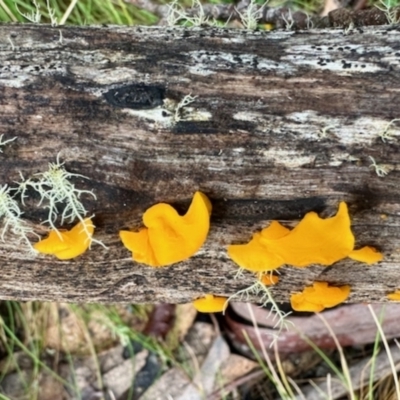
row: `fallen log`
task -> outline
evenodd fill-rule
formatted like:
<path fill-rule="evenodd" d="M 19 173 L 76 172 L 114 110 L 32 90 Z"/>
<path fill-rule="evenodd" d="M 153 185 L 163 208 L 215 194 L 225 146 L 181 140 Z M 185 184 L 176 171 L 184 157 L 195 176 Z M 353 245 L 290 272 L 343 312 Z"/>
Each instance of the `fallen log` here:
<path fill-rule="evenodd" d="M 0 132 L 4 141 L 17 138 L 1 147 L 0 184 L 16 188 L 18 181 L 44 171 L 59 158 L 68 172 L 85 175 L 88 179 L 72 178 L 76 188 L 94 191 L 97 199 L 83 195 L 82 199 L 96 226 L 96 238 L 103 241 L 107 249 L 95 244 L 84 255 L 69 261 L 59 261 L 50 256 L 35 255 L 7 229 L 0 247 L 0 299 L 90 302 L 187 302 L 208 292 L 228 296 L 253 283 L 254 276 L 247 272 L 239 279 L 234 279 L 237 268 L 225 253 L 228 244 L 248 242 L 254 232 L 276 219 L 292 227 L 310 210 L 325 216 L 334 215 L 341 200 L 349 204 L 357 246 L 372 245 L 383 252 L 385 260 L 371 267 L 346 259 L 330 267 L 314 266 L 302 269 L 286 266 L 281 269 L 280 283 L 271 289 L 276 301 L 287 301 L 290 294 L 317 280 L 353 286 L 349 302 L 380 302 L 400 285 L 400 166 L 399 162 L 400 108 L 400 25 L 326 30 L 264 32 L 210 28 L 123 27 L 83 27 L 1 24 L 0 29 Z M 193 258 L 169 267 L 155 269 L 134 262 L 119 240 L 118 230 L 140 228 L 142 212 L 155 203 L 166 201 L 183 213 L 196 189 L 205 192 L 213 202 L 211 228 L 206 244 Z M 26 222 L 39 234 L 46 234 L 42 224 L 48 215 L 38 196 L 28 191 L 25 206 L 18 200 Z"/>

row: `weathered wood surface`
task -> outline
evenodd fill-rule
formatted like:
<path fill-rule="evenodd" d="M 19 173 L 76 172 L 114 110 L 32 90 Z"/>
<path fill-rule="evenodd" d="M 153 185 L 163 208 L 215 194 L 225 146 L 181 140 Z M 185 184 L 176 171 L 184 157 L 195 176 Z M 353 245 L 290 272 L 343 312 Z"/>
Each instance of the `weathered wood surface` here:
<path fill-rule="evenodd" d="M 236 268 L 226 255 L 226 245 L 248 241 L 253 233 L 275 218 L 292 227 L 306 212 L 313 210 L 326 216 L 334 214 L 341 199 L 349 203 L 358 245 L 372 245 L 384 251 L 385 260 L 372 268 L 346 259 L 329 268 L 315 266 L 305 269 L 281 268 L 281 282 L 272 290 L 277 300 L 287 300 L 290 293 L 317 279 L 339 284 L 352 284 L 351 302 L 385 301 L 385 294 L 400 286 L 400 126 L 396 122 L 391 125 L 392 141 L 383 142 L 380 136 L 392 119 L 400 118 L 400 26 L 344 30 L 249 32 L 236 30 L 126 27 L 58 27 L 23 25 L 0 25 L 0 134 L 18 139 L 2 148 L 0 174 L 1 186 L 20 180 L 20 172 L 26 177 L 46 170 L 49 162 L 55 162 L 58 152 L 68 171 L 88 176 L 90 180 L 75 180 L 77 187 L 94 190 L 98 200 L 84 199 L 85 206 L 95 215 L 96 237 L 104 241 L 108 250 L 94 244 L 91 250 L 75 260 L 62 262 L 48 256 L 33 256 L 9 234 L 0 246 L 0 298 L 26 300 L 32 299 L 86 302 L 185 302 L 209 292 L 227 296 L 254 282 L 250 273 L 235 281 Z M 140 227 L 143 210 L 158 202 L 169 202 L 183 211 L 195 190 L 204 191 L 213 202 L 212 228 L 204 248 L 192 259 L 167 268 L 154 269 L 134 263 L 117 236 L 120 229 Z M 31 197 L 24 208 L 24 216 L 40 233 L 44 232 L 40 224 L 46 217 L 45 209 L 37 206 L 38 197 Z M 390 170 L 387 176 L 379 178 L 370 166 L 370 156 Z M 196 97 L 193 103 L 175 113 L 176 105 L 188 94 Z"/>

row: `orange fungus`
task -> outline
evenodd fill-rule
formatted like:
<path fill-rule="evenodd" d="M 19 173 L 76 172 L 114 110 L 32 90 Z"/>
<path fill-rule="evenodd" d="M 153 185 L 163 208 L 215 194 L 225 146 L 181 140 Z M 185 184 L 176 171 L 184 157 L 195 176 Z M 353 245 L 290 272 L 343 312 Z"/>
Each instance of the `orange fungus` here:
<path fill-rule="evenodd" d="M 396 291 L 387 295 L 388 299 L 394 301 L 400 301 L 400 290 L 396 290 Z"/>
<path fill-rule="evenodd" d="M 120 230 L 120 237 L 125 247 L 132 252 L 132 258 L 136 261 L 155 267 L 160 267 L 182 261 L 190 257 L 198 251 L 205 241 L 209 230 L 212 205 L 206 195 L 200 192 L 196 192 L 186 215 L 180 216 L 174 208 L 168 204 L 162 203 L 157 204 L 146 210 L 143 216 L 143 220 L 145 227 L 136 232 Z"/>
<path fill-rule="evenodd" d="M 201 298 L 193 301 L 193 304 L 197 311 L 205 313 L 209 313 L 220 312 L 224 311 L 227 299 L 228 298 L 215 296 L 211 294 L 206 294 L 204 298 Z"/>
<path fill-rule="evenodd" d="M 383 259 L 383 255 L 374 248 L 369 246 L 366 246 L 362 248 L 357 250 L 353 250 L 349 255 L 350 258 L 357 261 L 362 262 L 369 264 L 372 264 L 380 261 Z"/>
<path fill-rule="evenodd" d="M 55 255 L 59 260 L 65 260 L 74 258 L 85 252 L 89 247 L 91 243 L 91 239 L 94 232 L 94 226 L 90 218 L 87 218 L 80 222 L 71 229 L 72 230 L 60 231 L 51 230 L 48 237 L 33 245 L 34 247 L 39 253 Z"/>
<path fill-rule="evenodd" d="M 305 267 L 313 264 L 330 265 L 348 256 L 360 261 L 371 263 L 382 260 L 382 255 L 369 247 L 354 251 L 355 240 L 351 228 L 351 223 L 346 203 L 341 201 L 337 214 L 333 217 L 322 219 L 314 212 L 308 212 L 295 228 L 291 230 L 284 227 L 275 220 L 260 232 L 255 233 L 249 243 L 242 245 L 229 245 L 228 250 L 229 256 L 242 268 L 256 272 L 275 270 L 284 264 L 288 264 L 297 267 Z"/>
<path fill-rule="evenodd" d="M 330 308 L 338 305 L 346 300 L 350 293 L 350 286 L 346 285 L 339 287 L 328 286 L 328 282 L 314 282 L 312 287 L 307 287 L 300 293 L 292 294 L 290 300 L 292 308 L 297 311 L 320 312 L 326 308 Z"/>

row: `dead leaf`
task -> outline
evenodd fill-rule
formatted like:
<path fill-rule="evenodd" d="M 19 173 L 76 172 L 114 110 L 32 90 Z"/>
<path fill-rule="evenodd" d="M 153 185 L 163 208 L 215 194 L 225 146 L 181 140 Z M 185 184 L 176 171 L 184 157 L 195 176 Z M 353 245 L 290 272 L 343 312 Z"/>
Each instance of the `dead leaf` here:
<path fill-rule="evenodd" d="M 189 377 L 180 369 L 176 368 L 172 368 L 162 375 L 161 378 L 156 381 L 139 399 L 140 400 L 157 400 L 174 399 L 181 394 L 184 389 L 190 382 Z"/>
<path fill-rule="evenodd" d="M 189 331 L 185 339 L 185 346 L 182 350 L 180 361 L 183 362 L 194 358 L 196 359 L 196 363 L 201 364 L 208 352 L 214 340 L 217 336 L 214 328 L 211 324 L 200 322 L 195 322 Z"/>
<path fill-rule="evenodd" d="M 222 336 L 218 336 L 214 341 L 212 346 L 209 351 L 201 368 L 196 374 L 192 382 L 176 400 L 202 400 L 208 396 L 212 391 L 221 366 L 224 361 L 228 359 L 230 352 L 229 348 Z"/>
<path fill-rule="evenodd" d="M 260 367 L 259 363 L 255 362 L 244 357 L 236 354 L 230 354 L 228 358 L 221 364 L 220 371 L 218 378 L 214 386 L 214 391 L 220 388 L 228 383 L 233 381 L 239 378 L 244 376 L 254 369 Z"/>
<path fill-rule="evenodd" d="M 146 325 L 143 331 L 144 335 L 152 336 L 159 339 L 165 339 L 168 333 L 172 328 L 174 322 L 175 316 L 175 304 L 163 304 L 156 304 L 153 308 L 150 314 Z"/>
<path fill-rule="evenodd" d="M 191 302 L 186 304 L 180 304 L 176 306 L 176 319 L 174 328 L 173 332 L 177 337 L 180 343 L 186 335 L 193 324 L 197 314 L 197 310 L 196 310 Z"/>
<path fill-rule="evenodd" d="M 70 397 L 66 391 L 62 383 L 53 376 L 46 372 L 43 372 L 39 380 L 39 386 L 38 400 L 68 400 Z"/>
<path fill-rule="evenodd" d="M 118 399 L 129 390 L 133 383 L 135 376 L 145 364 L 148 354 L 148 350 L 143 350 L 130 359 L 125 360 L 120 364 L 113 368 L 103 375 L 103 382 L 104 386 L 107 391 L 112 393 L 115 399 Z"/>

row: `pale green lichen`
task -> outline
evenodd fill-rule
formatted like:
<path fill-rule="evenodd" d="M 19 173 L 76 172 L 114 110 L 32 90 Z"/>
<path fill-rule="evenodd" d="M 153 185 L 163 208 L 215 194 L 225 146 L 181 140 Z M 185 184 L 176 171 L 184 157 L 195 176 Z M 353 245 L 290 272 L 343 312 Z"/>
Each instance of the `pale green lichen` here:
<path fill-rule="evenodd" d="M 260 5 L 256 0 L 250 0 L 247 6 L 242 12 L 235 8 L 236 11 L 240 18 L 241 22 L 243 26 L 246 30 L 255 30 L 258 28 L 259 22 L 262 18 L 264 8 L 267 4 L 268 0 L 264 4 Z M 294 22 L 290 11 L 289 19 L 291 19 L 291 22 L 284 18 L 283 13 L 282 15 L 284 22 L 285 20 L 287 30 L 291 28 Z"/>
<path fill-rule="evenodd" d="M 54 231 L 58 231 L 55 225 L 55 223 L 60 212 L 58 208 L 62 208 L 61 217 L 61 226 L 66 222 L 70 223 L 77 219 L 82 222 L 88 211 L 85 208 L 80 199 L 82 195 L 88 195 L 95 199 L 97 198 L 92 191 L 77 189 L 70 179 L 76 177 L 85 179 L 89 179 L 85 176 L 68 172 L 64 167 L 64 163 L 60 163 L 59 154 L 55 163 L 49 163 L 49 167 L 47 171 L 36 174 L 39 179 L 31 179 L 23 180 L 20 184 L 19 192 L 21 193 L 22 202 L 24 202 L 26 190 L 30 187 L 37 191 L 41 197 L 39 204 L 45 203 L 45 206 L 48 210 L 48 217 L 46 221 Z"/>
<path fill-rule="evenodd" d="M 390 172 L 390 168 L 386 165 L 380 164 L 379 165 L 376 161 L 372 156 L 369 156 L 371 163 L 369 167 L 375 170 L 375 174 L 376 173 L 378 177 L 384 177 Z"/>
<path fill-rule="evenodd" d="M 388 123 L 382 131 L 378 133 L 378 135 L 384 143 L 394 141 L 396 138 L 396 136 L 392 129 L 391 129 L 393 124 L 400 121 L 400 119 L 393 119 Z"/>
<path fill-rule="evenodd" d="M 197 7 L 197 15 L 193 16 L 188 16 L 184 8 L 179 4 L 177 0 L 175 0 L 168 5 L 167 22 L 169 26 L 175 26 L 179 24 L 179 23 L 188 24 L 191 26 L 195 26 L 214 25 L 214 21 L 210 23 L 209 17 L 206 17 L 202 4 L 200 0 L 193 0 L 192 4 L 192 8 Z"/>
<path fill-rule="evenodd" d="M 0 135 L 0 153 L 2 153 L 2 147 L 11 142 L 17 139 L 15 138 L 17 137 L 10 138 L 12 139 L 4 140 L 3 142 L 3 138 L 4 134 Z"/>
<path fill-rule="evenodd" d="M 258 303 L 259 303 L 264 307 L 269 307 L 270 311 L 270 315 L 272 315 L 272 320 L 276 323 L 273 327 L 275 331 L 271 345 L 272 346 L 279 337 L 279 336 L 283 329 L 288 330 L 292 323 L 292 322 L 286 319 L 291 313 L 282 311 L 276 302 L 269 288 L 258 279 L 256 279 L 253 285 L 238 291 L 227 299 L 226 303 L 233 301 L 250 301 L 254 297 L 259 297 Z M 240 269 L 236 276 L 241 278 L 243 269 Z"/>
<path fill-rule="evenodd" d="M 15 5 L 18 13 L 29 21 L 35 24 L 39 24 L 41 20 L 42 14 L 40 7 L 40 3 L 35 0 L 32 1 L 34 8 L 30 13 L 28 12 L 23 12 L 19 10 L 17 2 Z M 52 8 L 50 4 L 50 0 L 46 0 L 46 5 L 48 16 L 53 27 L 58 25 L 58 20 L 57 20 L 55 8 Z"/>
<path fill-rule="evenodd" d="M 379 0 L 379 2 L 383 5 L 381 6 L 374 6 L 384 13 L 386 17 L 388 22 L 390 25 L 394 25 L 400 22 L 399 12 L 397 8 L 398 7 L 394 7 L 394 3 L 390 0 Z"/>
<path fill-rule="evenodd" d="M 2 228 L 1 238 L 4 243 L 5 239 L 6 232 L 10 232 L 17 237 L 19 241 L 24 241 L 32 252 L 36 252 L 32 246 L 28 237 L 28 235 L 36 235 L 33 230 L 25 221 L 21 219 L 22 213 L 18 204 L 11 194 L 13 189 L 5 185 L 0 188 L 0 218 L 4 223 L 3 230 Z"/>

